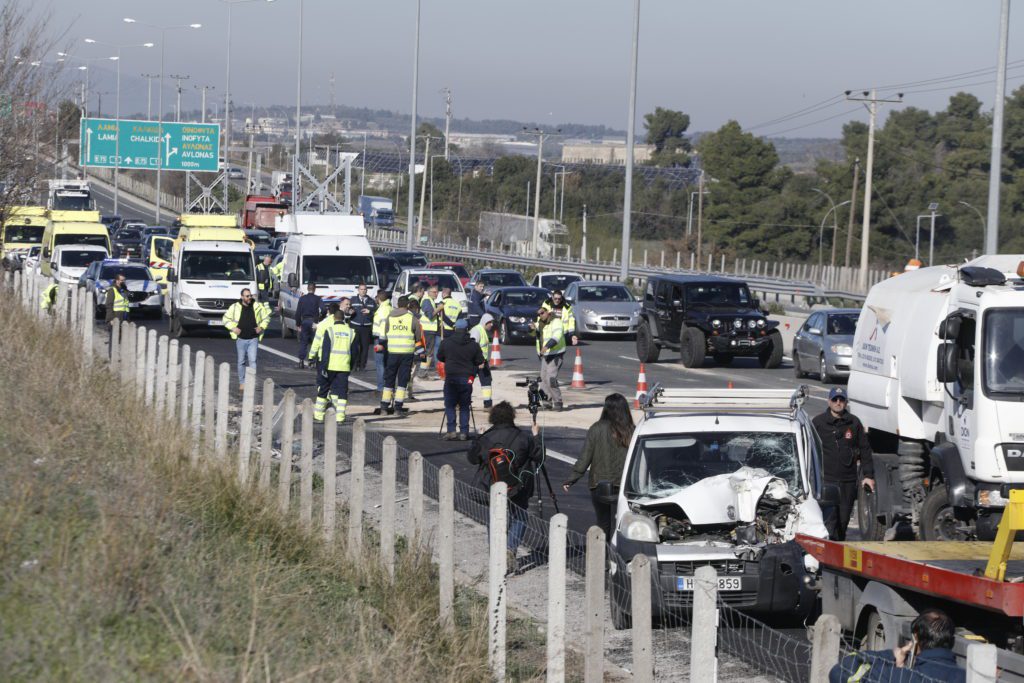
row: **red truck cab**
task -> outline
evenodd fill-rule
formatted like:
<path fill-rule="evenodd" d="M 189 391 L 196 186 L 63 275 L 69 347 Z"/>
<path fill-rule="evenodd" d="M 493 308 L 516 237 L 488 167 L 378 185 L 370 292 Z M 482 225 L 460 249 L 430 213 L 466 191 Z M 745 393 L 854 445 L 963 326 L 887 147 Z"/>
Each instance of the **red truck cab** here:
<path fill-rule="evenodd" d="M 275 236 L 275 227 L 277 218 L 288 212 L 291 208 L 286 204 L 282 203 L 273 195 L 248 195 L 245 200 L 241 214 L 241 228 L 246 229 L 261 229 Z"/>

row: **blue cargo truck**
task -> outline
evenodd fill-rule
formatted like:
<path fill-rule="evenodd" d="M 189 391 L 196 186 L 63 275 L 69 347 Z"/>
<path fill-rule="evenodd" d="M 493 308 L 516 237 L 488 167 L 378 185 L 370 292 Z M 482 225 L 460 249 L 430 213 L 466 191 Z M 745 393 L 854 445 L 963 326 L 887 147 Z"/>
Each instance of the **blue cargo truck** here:
<path fill-rule="evenodd" d="M 381 227 L 390 228 L 394 226 L 394 218 L 393 203 L 391 199 L 384 197 L 360 195 L 359 200 L 359 212 L 363 216 L 364 224 L 369 227 Z"/>

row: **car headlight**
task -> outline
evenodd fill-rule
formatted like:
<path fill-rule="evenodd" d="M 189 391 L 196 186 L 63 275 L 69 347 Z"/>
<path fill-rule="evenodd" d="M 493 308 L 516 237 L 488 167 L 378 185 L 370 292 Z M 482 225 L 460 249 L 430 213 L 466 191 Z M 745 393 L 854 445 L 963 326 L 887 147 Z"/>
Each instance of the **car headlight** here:
<path fill-rule="evenodd" d="M 187 308 L 198 308 L 197 304 L 195 300 L 192 296 L 185 293 L 180 294 L 180 306 Z"/>
<path fill-rule="evenodd" d="M 743 320 L 741 319 L 735 319 L 733 324 L 734 328 L 738 330 L 742 328 L 743 324 Z"/>
<path fill-rule="evenodd" d="M 717 328 L 721 327 L 721 320 L 719 319 L 714 319 L 711 321 L 712 327 Z"/>
<path fill-rule="evenodd" d="M 757 320 L 757 326 L 760 327 L 764 327 L 766 323 L 764 319 L 763 318 Z"/>
<path fill-rule="evenodd" d="M 832 352 L 837 355 L 843 356 L 852 355 L 852 349 L 851 345 L 845 344 L 833 344 L 830 348 Z"/>
<path fill-rule="evenodd" d="M 747 322 L 747 327 L 752 330 L 756 328 L 757 326 L 757 321 L 752 319 Z"/>
<path fill-rule="evenodd" d="M 592 316 L 590 315 L 596 315 L 597 313 L 594 309 L 585 308 L 581 310 L 584 315 Z"/>
<path fill-rule="evenodd" d="M 521 316 L 511 316 L 510 315 L 509 320 L 514 323 L 524 323 L 526 322 L 526 318 Z"/>
<path fill-rule="evenodd" d="M 627 512 L 621 519 L 618 525 L 618 530 L 622 533 L 625 538 L 635 541 L 657 543 L 659 539 L 657 527 L 653 519 L 645 515 Z"/>

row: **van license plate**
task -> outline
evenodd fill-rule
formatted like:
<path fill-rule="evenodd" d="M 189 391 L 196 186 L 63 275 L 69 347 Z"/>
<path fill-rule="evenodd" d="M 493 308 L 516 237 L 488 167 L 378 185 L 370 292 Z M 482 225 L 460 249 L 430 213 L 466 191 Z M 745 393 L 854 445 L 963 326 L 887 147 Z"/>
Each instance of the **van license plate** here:
<path fill-rule="evenodd" d="M 222 325 L 222 322 L 219 320 L 208 320 L 206 325 L 213 327 L 217 326 Z"/>
<path fill-rule="evenodd" d="M 742 580 L 738 577 L 718 577 L 718 591 L 740 591 L 742 588 Z M 695 577 L 676 577 L 676 584 L 677 591 L 693 592 L 694 588 Z"/>

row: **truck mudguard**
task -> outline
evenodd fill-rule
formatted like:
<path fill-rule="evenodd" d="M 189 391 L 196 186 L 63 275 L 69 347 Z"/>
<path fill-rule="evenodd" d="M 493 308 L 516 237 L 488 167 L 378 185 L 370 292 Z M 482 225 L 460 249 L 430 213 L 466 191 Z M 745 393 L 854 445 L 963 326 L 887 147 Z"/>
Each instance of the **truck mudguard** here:
<path fill-rule="evenodd" d="M 919 612 L 905 600 L 896 590 L 882 583 L 871 581 L 864 588 L 858 600 L 855 612 L 857 616 L 857 635 L 861 635 L 860 631 L 864 626 L 871 611 L 876 611 L 881 618 L 885 631 L 886 642 L 884 647 L 889 648 L 898 646 L 902 621 L 915 619 Z"/>
<path fill-rule="evenodd" d="M 953 442 L 944 442 L 933 447 L 929 454 L 932 470 L 939 470 L 946 485 L 948 502 L 952 507 L 974 507 L 974 487 L 969 480 L 964 470 L 962 461 L 958 449 Z"/>

